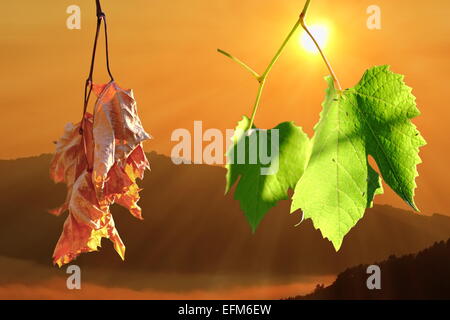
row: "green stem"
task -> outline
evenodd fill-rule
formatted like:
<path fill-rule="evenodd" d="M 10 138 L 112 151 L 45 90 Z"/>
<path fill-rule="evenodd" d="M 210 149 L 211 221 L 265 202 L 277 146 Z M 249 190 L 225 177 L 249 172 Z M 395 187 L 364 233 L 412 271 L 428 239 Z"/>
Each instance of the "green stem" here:
<path fill-rule="evenodd" d="M 306 14 L 309 8 L 311 0 L 307 0 L 307 1 L 304 6 L 304 7 L 300 16 L 300 19 L 304 19 L 306 16 Z"/>
<path fill-rule="evenodd" d="M 289 41 L 292 37 L 295 32 L 298 28 L 300 24 L 300 20 L 298 20 L 280 47 L 272 60 L 264 73 L 263 72 L 262 78 L 267 78 L 267 77 L 274 65 L 277 61 L 278 60 Z"/>
<path fill-rule="evenodd" d="M 326 65 L 338 88 L 342 91 L 341 86 L 328 60 L 316 40 L 307 27 L 305 22 L 305 18 L 311 2 L 311 0 L 307 0 L 298 20 L 280 47 L 264 72 L 261 76 L 246 64 L 225 51 L 218 49 L 218 52 L 226 56 L 234 61 L 240 65 L 252 74 L 256 78 L 259 83 L 258 91 L 255 103 L 253 109 L 251 118 L 248 130 L 252 129 L 254 122 L 261 100 L 263 90 L 265 86 L 266 80 L 270 72 L 284 50 L 290 40 L 301 24 L 304 29 L 311 38 L 318 49 Z"/>
<path fill-rule="evenodd" d="M 255 119 L 260 103 L 263 89 L 264 89 L 267 77 L 275 64 L 281 55 L 289 41 L 297 30 L 300 25 L 300 20 L 298 20 L 284 41 L 271 61 L 266 69 L 262 75 L 258 80 L 260 85 L 258 91 L 251 118 L 248 130 L 252 128 L 254 124 Z"/>
<path fill-rule="evenodd" d="M 257 80 L 260 78 L 260 75 L 250 67 L 246 64 L 237 58 L 225 51 L 220 49 L 217 49 L 218 52 L 224 55 L 232 60 L 237 63 L 252 74 Z"/>
<path fill-rule="evenodd" d="M 266 81 L 265 80 L 260 81 L 256 99 L 253 109 L 253 110 L 250 123 L 248 128 L 246 129 L 248 130 L 252 129 L 254 124 L 254 120 L 256 116 L 257 111 L 261 100 L 263 90 L 265 86 Z"/>

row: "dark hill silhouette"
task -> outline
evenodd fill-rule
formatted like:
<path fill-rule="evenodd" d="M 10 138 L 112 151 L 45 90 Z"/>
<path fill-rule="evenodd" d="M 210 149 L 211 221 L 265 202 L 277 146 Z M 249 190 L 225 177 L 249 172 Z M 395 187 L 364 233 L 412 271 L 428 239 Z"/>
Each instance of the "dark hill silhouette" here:
<path fill-rule="evenodd" d="M 107 240 L 103 240 L 103 247 L 100 252 L 81 255 L 76 261 L 78 265 L 112 270 L 175 273 L 223 274 L 295 275 L 336 274 L 350 266 L 383 259 L 392 254 L 400 255 L 415 252 L 441 240 L 447 239 L 450 234 L 450 217 L 435 215 L 431 217 L 418 215 L 388 206 L 375 206 L 348 236 L 340 252 L 336 253 L 329 242 L 307 221 L 297 228 L 293 227 L 300 219 L 300 215 L 289 215 L 289 202 L 285 201 L 281 205 L 269 212 L 256 234 L 252 235 L 237 202 L 230 195 L 224 196 L 224 168 L 203 165 L 175 166 L 168 157 L 150 153 L 149 158 L 153 171 L 147 173 L 143 186 L 141 203 L 145 220 L 137 221 L 119 207 L 114 207 L 113 212 L 119 231 L 127 247 L 126 261 L 122 262 Z M 65 217 L 54 217 L 45 210 L 58 206 L 65 198 L 65 188 L 61 185 L 54 185 L 47 176 L 51 155 L 37 157 L 17 160 L 0 161 L 0 206 L 1 210 L 0 239 L 0 256 L 31 261 L 50 267 L 52 252 L 60 234 Z"/>
<path fill-rule="evenodd" d="M 446 242 L 442 241 L 416 254 L 405 255 L 401 257 L 392 256 L 387 260 L 375 264 L 380 266 L 381 272 L 381 290 L 368 290 L 366 284 L 368 276 L 366 272 L 368 265 L 362 265 L 348 269 L 339 275 L 334 283 L 328 287 L 318 286 L 314 293 L 304 296 L 296 297 L 292 299 L 370 299 L 450 299 L 450 239 Z"/>

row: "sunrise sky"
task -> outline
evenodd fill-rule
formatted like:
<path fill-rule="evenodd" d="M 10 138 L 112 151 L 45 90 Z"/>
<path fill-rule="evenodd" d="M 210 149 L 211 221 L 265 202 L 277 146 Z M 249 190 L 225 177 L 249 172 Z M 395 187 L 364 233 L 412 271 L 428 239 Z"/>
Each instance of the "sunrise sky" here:
<path fill-rule="evenodd" d="M 113 1 L 104 0 L 103 5 L 108 17 L 110 36 L 111 67 L 118 83 L 134 89 L 142 121 L 154 139 L 146 145 L 146 150 L 169 155 L 174 143 L 170 141 L 171 132 L 177 128 L 192 129 L 194 120 L 202 120 L 204 128 L 232 129 L 243 114 L 250 115 L 258 83 L 240 68 L 216 52 L 218 47 L 232 53 L 261 73 L 295 22 L 304 4 L 304 0 L 201 0 L 181 1 L 153 0 Z M 394 72 L 405 74 L 407 84 L 413 87 L 422 116 L 413 120 L 429 143 L 420 154 L 424 162 L 419 168 L 417 203 L 424 213 L 450 213 L 448 156 L 450 151 L 447 129 L 450 112 L 447 101 L 450 45 L 449 0 L 414 1 L 406 0 L 342 0 L 338 1 L 316 0 L 312 4 L 308 19 L 311 23 L 326 24 L 330 30 L 326 52 L 344 88 L 355 85 L 366 69 L 374 65 L 389 64 Z M 95 28 L 94 1 L 83 0 L 57 1 L 44 0 L 30 1 L 17 0 L 3 3 L 0 13 L 0 91 L 2 114 L 0 160 L 53 152 L 53 143 L 61 134 L 65 123 L 79 120 L 81 115 L 83 86 L 88 72 L 91 49 Z M 306 52 L 300 45 L 300 32 L 290 44 L 270 75 L 256 122 L 259 127 L 272 128 L 282 121 L 293 120 L 310 134 L 318 118 L 324 94 L 326 69 L 319 56 Z M 82 12 L 81 30 L 67 30 L 66 25 L 66 8 L 71 4 L 80 5 Z M 366 8 L 374 4 L 380 6 L 382 13 L 382 30 L 368 30 Z M 376 201 L 406 208 L 391 191 Z M 95 81 L 100 82 L 107 80 L 104 70 L 103 55 L 99 54 Z"/>

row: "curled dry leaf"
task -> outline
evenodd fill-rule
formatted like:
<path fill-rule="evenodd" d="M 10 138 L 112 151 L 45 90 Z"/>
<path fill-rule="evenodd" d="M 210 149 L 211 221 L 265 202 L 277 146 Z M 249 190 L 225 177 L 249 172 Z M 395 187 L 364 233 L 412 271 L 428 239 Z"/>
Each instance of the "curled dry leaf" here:
<path fill-rule="evenodd" d="M 64 134 L 56 144 L 56 151 L 50 166 L 50 178 L 56 183 L 65 183 L 67 186 L 67 195 L 65 203 L 60 207 L 49 211 L 53 214 L 59 215 L 67 210 L 71 196 L 72 190 L 77 177 L 85 170 L 87 169 L 87 153 L 92 153 L 93 146 L 92 141 L 92 134 L 93 118 L 91 114 L 86 113 L 84 117 L 83 122 L 76 125 L 69 123 L 66 126 L 64 130 Z M 82 136 L 80 133 L 82 123 L 85 134 Z"/>
<path fill-rule="evenodd" d="M 138 205 L 140 189 L 137 184 L 137 179 L 143 179 L 145 170 L 150 168 L 141 143 L 150 138 L 143 128 L 137 113 L 136 103 L 131 90 L 123 90 L 114 81 L 104 85 L 94 85 L 93 90 L 98 96 L 93 116 L 87 113 L 79 125 L 68 124 L 63 135 L 56 145 L 56 152 L 50 167 L 50 176 L 57 183 L 61 182 L 67 184 L 67 195 L 65 203 L 59 208 L 50 211 L 58 216 L 68 209 L 69 214 L 53 255 L 54 262 L 60 266 L 74 260 L 80 253 L 97 251 L 102 238 L 109 238 L 120 256 L 124 259 L 125 247 L 115 227 L 113 218 L 110 212 L 110 206 L 116 203 L 128 209 L 133 216 L 142 220 L 142 211 Z"/>
<path fill-rule="evenodd" d="M 60 266 L 69 262 L 75 258 L 81 253 L 95 251 L 100 247 L 102 238 L 109 238 L 113 243 L 116 250 L 123 260 L 124 257 L 125 247 L 115 227 L 113 218 L 110 213 L 108 205 L 101 205 L 96 198 L 94 188 L 91 177 L 91 173 L 85 170 L 78 178 L 74 185 L 69 205 L 69 216 L 65 222 L 62 234 L 55 249 L 54 256 L 54 262 Z"/>
<path fill-rule="evenodd" d="M 94 133 L 95 155 L 93 166 L 93 180 L 96 192 L 99 198 L 103 198 L 103 193 L 108 174 L 115 163 L 122 168 L 126 168 L 128 156 L 144 141 L 150 138 L 143 128 L 137 113 L 136 103 L 131 90 L 126 90 L 122 89 L 113 81 L 105 85 L 93 85 L 93 91 L 99 96 L 95 106 L 93 133 Z"/>

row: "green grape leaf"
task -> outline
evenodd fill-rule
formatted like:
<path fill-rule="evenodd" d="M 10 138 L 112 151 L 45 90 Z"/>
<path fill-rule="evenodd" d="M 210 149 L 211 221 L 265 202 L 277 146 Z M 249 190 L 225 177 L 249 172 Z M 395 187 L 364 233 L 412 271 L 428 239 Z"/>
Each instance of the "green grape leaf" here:
<path fill-rule="evenodd" d="M 376 163 L 385 182 L 405 201 L 417 211 L 414 201 L 415 179 L 418 175 L 416 167 L 420 163 L 419 148 L 425 145 L 425 141 L 410 120 L 420 114 L 410 88 L 405 85 L 403 77 L 390 71 L 388 66 L 380 66 L 368 69 L 358 85 L 353 88 L 342 92 L 335 89 L 332 79 L 328 78 L 328 87 L 320 121 L 316 126 L 311 155 L 306 170 L 296 186 L 291 208 L 291 212 L 302 209 L 305 219 L 312 219 L 314 226 L 322 232 L 323 236 L 332 242 L 336 250 L 340 249 L 344 237 L 364 215 L 365 209 L 371 206 L 375 195 L 383 192 L 378 174 L 369 164 L 368 155 L 372 156 Z"/>
<path fill-rule="evenodd" d="M 227 170 L 226 181 L 226 194 L 239 178 L 234 196 L 236 200 L 240 201 L 240 205 L 254 233 L 267 212 L 281 200 L 288 200 L 288 189 L 293 189 L 303 173 L 309 156 L 310 148 L 310 142 L 307 136 L 300 127 L 295 126 L 293 122 L 284 122 L 275 127 L 276 131 L 272 130 L 257 130 L 254 126 L 251 131 L 247 131 L 250 125 L 250 121 L 247 117 L 243 117 L 236 127 L 231 146 L 227 153 L 228 162 L 226 166 Z M 266 155 L 270 155 L 270 162 Z"/>

